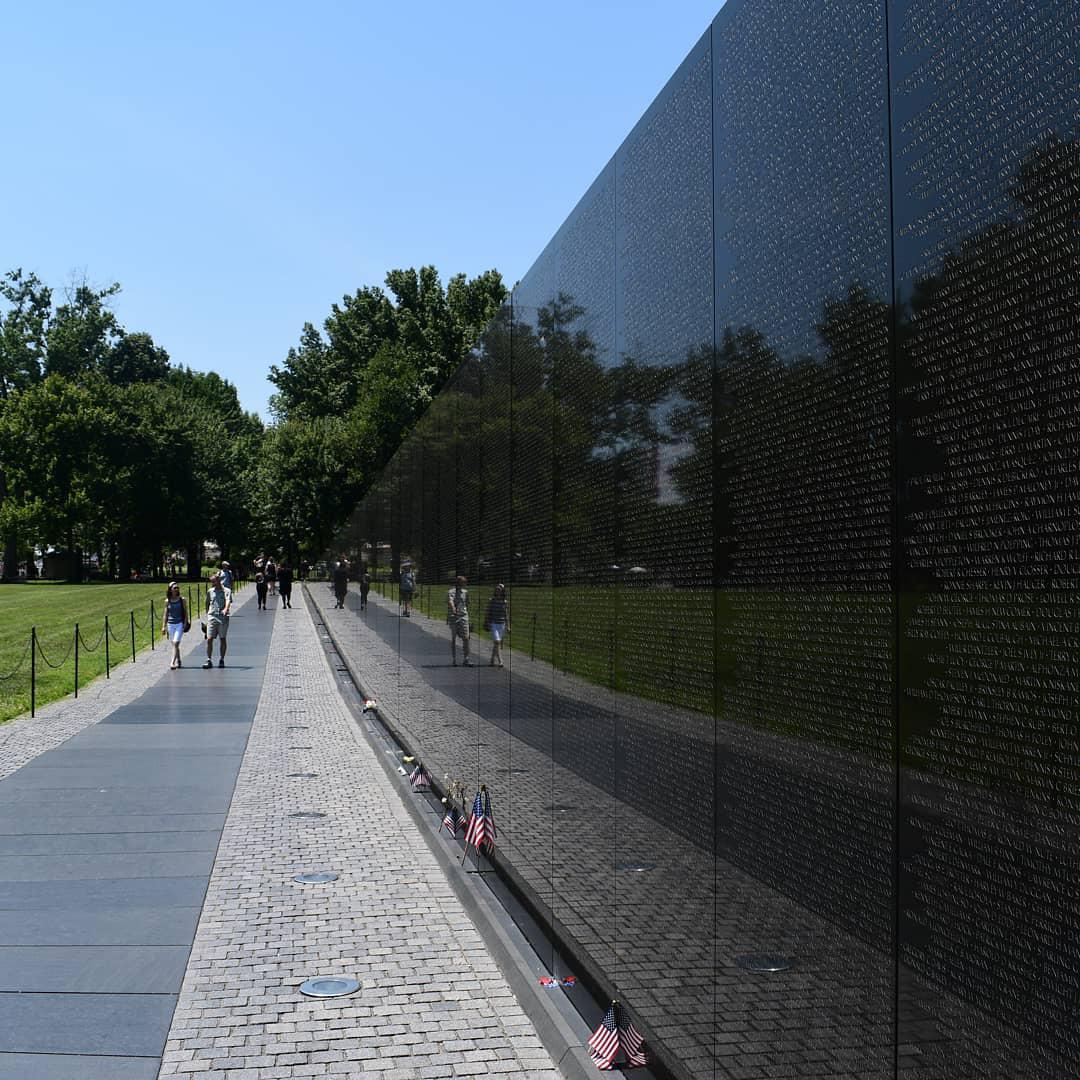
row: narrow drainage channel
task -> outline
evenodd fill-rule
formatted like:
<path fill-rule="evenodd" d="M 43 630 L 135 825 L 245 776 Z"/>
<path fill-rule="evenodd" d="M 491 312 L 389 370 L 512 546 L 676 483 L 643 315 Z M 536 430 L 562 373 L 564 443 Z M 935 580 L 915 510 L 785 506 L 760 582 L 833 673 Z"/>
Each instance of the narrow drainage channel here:
<path fill-rule="evenodd" d="M 566 998 L 591 1031 L 598 1026 L 607 1009 L 610 999 L 590 971 L 588 962 L 575 961 L 574 951 L 550 932 L 542 905 L 533 900 L 528 889 L 504 863 L 496 864 L 484 859 L 486 871 L 478 877 L 518 928 L 541 962 L 548 970 L 552 985 L 565 991 Z M 345 699 L 359 726 L 399 762 L 406 756 L 418 758 L 418 750 L 404 745 L 376 706 L 364 709 L 365 696 L 341 654 L 318 608 L 313 604 L 312 616 L 320 640 L 345 694 Z M 678 1080 L 661 1062 L 650 1061 L 646 1067 L 634 1068 L 629 1074 L 637 1080 Z M 442 790 L 433 782 L 431 792 L 411 792 L 426 799 L 430 811 L 442 818 Z M 652 864 L 622 864 L 618 869 L 644 873 L 653 868 Z M 571 806 L 559 806 L 561 812 L 573 811 Z M 399 767 L 398 772 L 404 776 L 405 770 Z"/>

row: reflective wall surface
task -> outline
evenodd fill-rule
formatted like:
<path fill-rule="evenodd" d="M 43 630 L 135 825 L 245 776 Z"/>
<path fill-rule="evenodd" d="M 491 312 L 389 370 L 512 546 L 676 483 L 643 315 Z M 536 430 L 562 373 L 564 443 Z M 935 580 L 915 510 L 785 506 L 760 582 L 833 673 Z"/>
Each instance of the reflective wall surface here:
<path fill-rule="evenodd" d="M 822 0 L 802 10 L 783 0 L 730 0 L 551 242 L 353 517 L 338 546 L 388 580 L 411 561 L 421 586 L 420 614 L 404 634 L 381 608 L 366 618 L 400 654 L 400 678 L 421 682 L 441 705 L 409 721 L 432 771 L 487 784 L 498 809 L 501 860 L 587 979 L 626 1004 L 670 1076 L 1055 1080 L 1076 1075 L 1080 1048 L 1080 645 L 1080 8 L 1071 0 Z M 444 621 L 446 590 L 456 572 L 470 576 L 474 630 L 496 581 L 510 589 L 513 652 L 504 671 L 486 667 L 489 644 L 477 633 L 478 670 L 450 668 Z M 748 970 L 748 957 L 766 955 L 791 965 L 771 974 Z"/>

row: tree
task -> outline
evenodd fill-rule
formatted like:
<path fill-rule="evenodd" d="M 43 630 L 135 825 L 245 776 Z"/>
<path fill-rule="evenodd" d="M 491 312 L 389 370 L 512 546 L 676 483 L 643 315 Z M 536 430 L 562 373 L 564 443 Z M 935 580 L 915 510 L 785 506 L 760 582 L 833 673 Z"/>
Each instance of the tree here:
<path fill-rule="evenodd" d="M 115 345 L 122 339 L 124 332 L 115 315 L 108 306 L 108 299 L 120 292 L 120 285 L 116 283 L 103 289 L 96 289 L 84 281 L 67 289 L 67 302 L 57 307 L 52 315 L 46 335 L 47 352 L 44 372 L 77 379 L 91 372 L 104 370 L 108 358 Z"/>
<path fill-rule="evenodd" d="M 154 382 L 165 378 L 169 370 L 169 356 L 166 350 L 156 345 L 149 333 L 137 332 L 133 333 L 123 333 L 102 360 L 102 372 L 109 381 L 115 385 L 126 386 L 136 383 Z"/>
<path fill-rule="evenodd" d="M 37 383 L 41 378 L 45 349 L 45 333 L 51 309 L 51 292 L 34 274 L 24 275 L 20 268 L 7 272 L 0 281 L 0 296 L 7 305 L 0 319 L 0 411 L 9 394 Z M 3 530 L 3 580 L 11 580 L 15 575 L 19 552 L 19 539 L 17 515 L 11 515 L 8 527 Z M 6 470 L 0 466 L 0 514 L 8 495 L 8 484 Z"/>
<path fill-rule="evenodd" d="M 498 271 L 490 270 L 470 280 L 463 273 L 453 276 L 444 290 L 435 267 L 427 266 L 420 269 L 391 270 L 384 279 L 390 295 L 377 287 L 364 287 L 334 306 L 324 322 L 326 339 L 309 323 L 304 325 L 299 346 L 290 350 L 282 367 L 273 364 L 269 377 L 278 390 L 271 407 L 279 419 L 309 419 L 329 415 L 343 417 L 358 404 L 366 391 L 365 372 L 377 355 L 392 346 L 412 358 L 407 366 L 394 362 L 399 371 L 415 379 L 415 392 L 431 396 L 461 362 L 483 328 L 494 315 L 507 294 Z"/>

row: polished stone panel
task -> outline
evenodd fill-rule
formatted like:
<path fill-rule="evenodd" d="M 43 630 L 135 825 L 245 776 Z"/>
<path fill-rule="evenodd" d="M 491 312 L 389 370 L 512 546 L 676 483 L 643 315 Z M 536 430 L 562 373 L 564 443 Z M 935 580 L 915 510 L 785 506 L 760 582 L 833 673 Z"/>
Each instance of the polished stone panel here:
<path fill-rule="evenodd" d="M 1080 29 L 1074 0 L 825 0 L 806 8 L 781 0 L 730 0 L 589 188 L 344 530 L 356 549 L 409 555 L 438 619 L 454 572 L 470 575 L 476 626 L 492 582 L 510 585 L 515 665 L 507 679 L 450 667 L 446 632 L 368 611 L 364 619 L 441 698 L 440 709 L 411 721 L 437 768 L 492 789 L 507 872 L 601 997 L 619 997 L 673 1077 L 822 1076 L 863 1080 L 1057 1080 L 1075 1074 L 1078 915 L 1077 660 L 1080 284 Z M 755 970 L 749 956 L 783 960 L 773 971 Z"/>

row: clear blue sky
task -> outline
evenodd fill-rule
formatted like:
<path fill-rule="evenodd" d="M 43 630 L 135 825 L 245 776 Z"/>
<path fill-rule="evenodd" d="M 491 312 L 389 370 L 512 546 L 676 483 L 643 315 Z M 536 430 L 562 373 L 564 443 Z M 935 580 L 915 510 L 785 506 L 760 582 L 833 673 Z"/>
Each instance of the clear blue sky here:
<path fill-rule="evenodd" d="M 122 282 L 114 307 L 128 330 L 147 330 L 180 363 L 220 373 L 238 385 L 243 405 L 267 416 L 268 367 L 282 359 L 306 320 L 320 324 L 334 301 L 364 284 L 380 284 L 388 268 L 433 262 L 444 276 L 496 267 L 511 284 L 520 277 L 720 8 L 722 0 L 551 0 L 545 3 L 376 3 L 371 0 L 162 5 L 145 3 L 11 2 L 0 5 L 4 164 L 0 172 L 0 270 L 22 265 L 58 288 L 75 272 L 98 284 Z"/>

